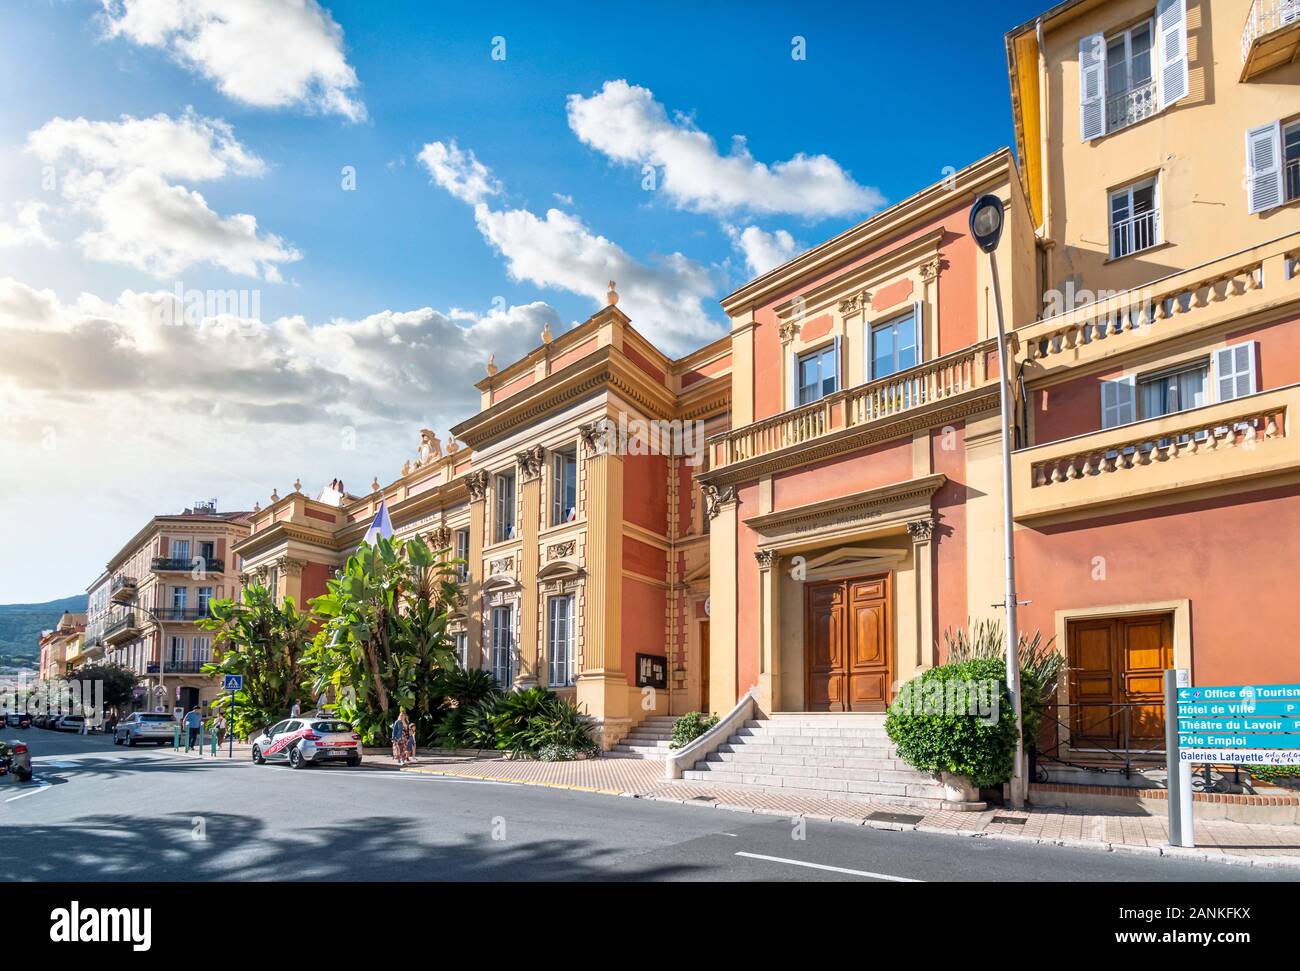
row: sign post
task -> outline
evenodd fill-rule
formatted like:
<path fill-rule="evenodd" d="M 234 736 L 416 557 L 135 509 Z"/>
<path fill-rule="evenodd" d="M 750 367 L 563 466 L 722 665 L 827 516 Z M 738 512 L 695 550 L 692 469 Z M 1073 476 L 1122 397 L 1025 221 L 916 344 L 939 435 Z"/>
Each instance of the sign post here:
<path fill-rule="evenodd" d="M 234 716 L 235 710 L 235 693 L 242 689 L 243 675 L 226 674 L 223 678 L 223 689 L 230 693 L 228 709 L 227 727 L 228 733 L 228 758 L 233 759 Z"/>
<path fill-rule="evenodd" d="M 1167 780 L 1169 841 L 1171 846 L 1194 847 L 1194 829 L 1191 778 L 1191 763 L 1180 759 L 1180 719 L 1173 714 L 1179 711 L 1179 689 L 1190 688 L 1190 677 L 1188 669 L 1167 669 L 1164 677 L 1166 723 Z"/>

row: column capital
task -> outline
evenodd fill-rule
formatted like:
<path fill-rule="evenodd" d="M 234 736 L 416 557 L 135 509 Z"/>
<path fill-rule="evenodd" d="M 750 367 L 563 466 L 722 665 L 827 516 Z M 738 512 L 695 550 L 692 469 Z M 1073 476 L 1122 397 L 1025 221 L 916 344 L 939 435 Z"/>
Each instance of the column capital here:
<path fill-rule="evenodd" d="M 480 469 L 469 473 L 466 477 L 466 484 L 470 494 L 471 501 L 475 502 L 485 500 L 489 479 L 488 472 Z"/>
<path fill-rule="evenodd" d="M 914 543 L 921 543 L 931 541 L 936 522 L 932 516 L 907 522 L 906 527 Z"/>
<path fill-rule="evenodd" d="M 720 487 L 705 483 L 700 487 L 705 500 L 705 510 L 707 517 L 711 520 L 716 518 L 724 505 L 734 502 L 736 498 L 736 490 L 734 485 Z"/>

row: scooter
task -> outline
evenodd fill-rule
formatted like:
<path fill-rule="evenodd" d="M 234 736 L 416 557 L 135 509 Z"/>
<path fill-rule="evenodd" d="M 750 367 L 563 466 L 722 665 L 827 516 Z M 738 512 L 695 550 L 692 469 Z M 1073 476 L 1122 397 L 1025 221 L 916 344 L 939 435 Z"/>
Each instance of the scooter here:
<path fill-rule="evenodd" d="M 0 775 L 12 774 L 21 782 L 29 782 L 32 778 L 32 769 L 30 755 L 27 744 L 17 740 L 12 740 L 8 742 L 0 741 Z"/>

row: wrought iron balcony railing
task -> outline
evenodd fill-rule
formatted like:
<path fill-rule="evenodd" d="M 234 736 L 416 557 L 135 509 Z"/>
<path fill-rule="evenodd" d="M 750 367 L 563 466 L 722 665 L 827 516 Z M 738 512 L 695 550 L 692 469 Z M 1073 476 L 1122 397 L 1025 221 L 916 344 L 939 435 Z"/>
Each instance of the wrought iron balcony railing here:
<path fill-rule="evenodd" d="M 1248 81 L 1274 68 L 1292 62 L 1300 45 L 1300 0 L 1254 0 L 1242 33 L 1241 48 L 1243 66 L 1241 81 Z"/>
<path fill-rule="evenodd" d="M 1115 92 L 1107 98 L 1107 133 L 1113 132 L 1137 123 L 1155 114 L 1158 108 L 1156 83 L 1154 79 L 1124 91 Z"/>
<path fill-rule="evenodd" d="M 186 572 L 197 571 L 201 573 L 224 573 L 224 560 L 220 558 L 186 557 L 169 557 L 153 557 L 151 565 L 152 570 L 159 572 Z"/>

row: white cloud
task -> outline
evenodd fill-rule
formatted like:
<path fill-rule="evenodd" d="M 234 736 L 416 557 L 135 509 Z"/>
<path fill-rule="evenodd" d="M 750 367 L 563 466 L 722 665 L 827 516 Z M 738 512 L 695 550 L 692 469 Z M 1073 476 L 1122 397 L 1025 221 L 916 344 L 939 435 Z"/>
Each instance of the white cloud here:
<path fill-rule="evenodd" d="M 50 209 L 47 204 L 32 200 L 19 202 L 15 206 L 15 220 L 11 222 L 0 222 L 0 247 L 14 247 L 30 245 L 37 245 L 49 248 L 55 247 L 56 243 L 43 226 L 42 215 Z"/>
<path fill-rule="evenodd" d="M 511 277 L 543 287 L 560 289 L 590 298 L 598 307 L 604 305 L 608 281 L 616 280 L 621 309 L 630 316 L 635 326 L 666 353 L 683 354 L 721 335 L 720 327 L 709 318 L 704 306 L 716 290 L 710 270 L 677 252 L 648 263 L 638 261 L 617 244 L 591 230 L 578 218 L 557 208 L 548 209 L 544 217 L 524 208 L 493 208 L 483 199 L 502 190 L 489 171 L 470 153 L 436 142 L 426 145 L 420 155 L 437 184 L 474 207 L 475 223 L 486 240 L 504 256 Z"/>
<path fill-rule="evenodd" d="M 354 122 L 366 118 L 365 105 L 354 96 L 359 81 L 343 50 L 343 30 L 316 0 L 101 0 L 108 35 L 127 38 L 138 44 L 166 50 L 179 63 L 213 82 L 222 93 L 236 101 L 262 108 L 302 107 L 317 112 L 338 114 Z"/>
<path fill-rule="evenodd" d="M 836 161 L 825 155 L 797 154 L 788 160 L 767 164 L 754 159 L 741 135 L 734 138 L 730 155 L 720 154 L 712 138 L 681 114 L 671 119 L 651 91 L 623 80 L 606 81 L 601 90 L 588 98 L 574 93 L 568 97 L 569 126 L 581 141 L 619 163 L 655 166 L 662 171 L 661 188 L 679 208 L 719 215 L 741 212 L 795 215 L 811 219 L 865 213 L 882 207 L 885 201 L 879 190 L 858 184 Z"/>
<path fill-rule="evenodd" d="M 139 119 L 125 115 L 116 122 L 55 118 L 29 135 L 26 149 L 46 163 L 68 166 L 60 180 L 62 195 L 71 210 L 91 223 L 77 240 L 84 254 L 93 259 L 122 263 L 161 277 L 174 276 L 192 265 L 208 263 L 242 275 L 280 281 L 279 266 L 302 258 L 300 252 L 274 234 L 259 231 L 256 217 L 245 213 L 222 216 L 212 210 L 202 194 L 168 180 L 201 181 L 263 174 L 266 165 L 235 138 L 232 128 L 222 121 L 202 118 L 189 111 L 176 120 L 164 114 Z"/>
<path fill-rule="evenodd" d="M 779 230 L 769 233 L 755 226 L 748 226 L 743 231 L 729 226 L 727 231 L 737 249 L 743 254 L 750 272 L 757 277 L 790 260 L 798 250 L 798 246 L 790 233 L 784 230 Z"/>
<path fill-rule="evenodd" d="M 453 139 L 450 143 L 432 142 L 425 145 L 418 155 L 419 161 L 424 164 L 436 184 L 461 201 L 471 204 L 479 203 L 488 197 L 500 194 L 501 185 L 491 174 L 487 167 L 478 160 L 472 151 L 462 151 Z"/>

